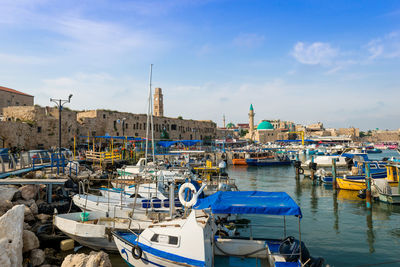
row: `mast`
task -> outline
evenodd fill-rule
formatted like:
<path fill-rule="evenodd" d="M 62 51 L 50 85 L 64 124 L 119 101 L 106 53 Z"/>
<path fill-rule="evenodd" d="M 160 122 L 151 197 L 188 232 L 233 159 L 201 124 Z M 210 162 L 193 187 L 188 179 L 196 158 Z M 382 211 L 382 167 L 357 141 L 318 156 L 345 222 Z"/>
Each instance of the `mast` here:
<path fill-rule="evenodd" d="M 153 123 L 152 114 L 152 104 L 151 106 L 152 101 L 151 96 L 152 98 L 152 91 L 151 87 L 152 77 L 152 68 L 153 64 L 150 64 L 149 86 L 149 90 L 148 103 L 147 112 L 146 131 L 146 136 L 145 155 L 145 165 L 147 166 L 148 147 L 149 130 L 150 124 L 150 115 L 151 117 L 151 123 Z M 153 138 L 151 139 L 153 140 Z M 151 142 L 153 143 L 153 141 Z M 152 128 L 153 130 L 153 127 Z"/>

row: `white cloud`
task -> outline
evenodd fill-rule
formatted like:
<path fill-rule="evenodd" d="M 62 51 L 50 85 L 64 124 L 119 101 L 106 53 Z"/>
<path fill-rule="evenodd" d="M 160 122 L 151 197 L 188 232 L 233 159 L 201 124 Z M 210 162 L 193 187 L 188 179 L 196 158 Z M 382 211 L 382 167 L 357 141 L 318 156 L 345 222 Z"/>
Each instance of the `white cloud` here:
<path fill-rule="evenodd" d="M 330 43 L 315 42 L 309 45 L 302 42 L 297 42 L 295 45 L 291 54 L 297 61 L 303 64 L 312 65 L 331 65 L 333 61 L 338 55 L 338 50 L 331 47 Z"/>
<path fill-rule="evenodd" d="M 370 41 L 366 46 L 367 49 L 369 53 L 369 59 L 386 58 L 390 59 L 392 58 L 396 58 L 400 57 L 400 32 L 398 31 L 394 31 L 380 38 L 377 38 Z"/>
<path fill-rule="evenodd" d="M 263 44 L 264 40 L 265 40 L 265 36 L 253 33 L 242 33 L 233 39 L 233 44 L 239 47 L 252 48 L 257 47 Z"/>

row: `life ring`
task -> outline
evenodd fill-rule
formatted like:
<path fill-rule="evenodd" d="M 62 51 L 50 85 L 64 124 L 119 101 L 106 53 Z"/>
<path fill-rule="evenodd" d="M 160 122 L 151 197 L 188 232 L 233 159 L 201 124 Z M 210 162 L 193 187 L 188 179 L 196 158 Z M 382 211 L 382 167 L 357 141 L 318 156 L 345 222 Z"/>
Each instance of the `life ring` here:
<path fill-rule="evenodd" d="M 299 167 L 298 170 L 299 174 L 304 174 L 304 169 L 301 167 Z"/>
<path fill-rule="evenodd" d="M 135 245 L 132 248 L 132 252 L 131 252 L 134 259 L 139 260 L 137 259 L 141 259 L 142 255 L 142 249 L 139 247 L 141 246 Z"/>
<path fill-rule="evenodd" d="M 179 200 L 182 204 L 184 206 L 189 208 L 196 204 L 197 200 L 197 196 L 196 193 L 197 191 L 195 187 L 192 183 L 185 183 L 180 187 L 178 195 L 179 199 Z M 186 189 L 190 189 L 192 193 L 192 197 L 190 201 L 187 201 L 185 198 L 185 191 Z"/>
<path fill-rule="evenodd" d="M 181 162 L 181 167 L 185 167 L 185 165 L 186 165 L 184 161 Z"/>

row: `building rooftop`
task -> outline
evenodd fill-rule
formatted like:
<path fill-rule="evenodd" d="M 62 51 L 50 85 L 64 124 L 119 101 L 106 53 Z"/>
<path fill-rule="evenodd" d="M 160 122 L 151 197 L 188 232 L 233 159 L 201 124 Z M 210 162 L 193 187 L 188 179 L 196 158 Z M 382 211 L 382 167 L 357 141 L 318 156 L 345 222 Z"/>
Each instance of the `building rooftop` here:
<path fill-rule="evenodd" d="M 4 91 L 16 94 L 20 94 L 21 95 L 33 97 L 34 96 L 18 91 L 14 89 L 9 88 L 1 86 L 0 87 L 0 91 Z"/>

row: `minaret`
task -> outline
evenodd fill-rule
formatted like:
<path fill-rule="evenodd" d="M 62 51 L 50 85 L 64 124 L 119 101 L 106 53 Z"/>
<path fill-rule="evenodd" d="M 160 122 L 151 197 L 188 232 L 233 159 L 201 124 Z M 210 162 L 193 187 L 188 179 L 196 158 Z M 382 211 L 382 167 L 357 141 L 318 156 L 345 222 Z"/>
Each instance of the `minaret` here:
<path fill-rule="evenodd" d="M 251 135 L 254 131 L 254 115 L 255 115 L 252 103 L 250 106 L 250 110 L 248 115 L 249 115 L 249 132 Z"/>
<path fill-rule="evenodd" d="M 223 114 L 223 128 L 226 128 L 225 118 L 225 114 Z"/>
<path fill-rule="evenodd" d="M 154 109 L 153 107 L 154 116 L 158 116 L 160 117 L 164 116 L 163 111 L 163 98 L 162 89 L 160 88 L 155 88 L 154 99 Z"/>

